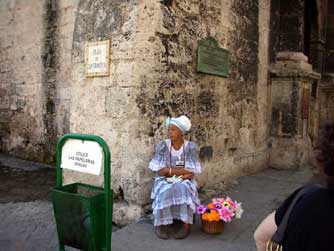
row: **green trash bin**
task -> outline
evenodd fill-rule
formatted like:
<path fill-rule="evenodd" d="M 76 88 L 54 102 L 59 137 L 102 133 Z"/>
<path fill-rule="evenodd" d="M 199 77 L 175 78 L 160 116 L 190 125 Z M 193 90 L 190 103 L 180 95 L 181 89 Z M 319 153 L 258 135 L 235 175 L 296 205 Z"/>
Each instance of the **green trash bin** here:
<path fill-rule="evenodd" d="M 53 206 L 59 242 L 59 251 L 65 251 L 65 245 L 86 251 L 111 251 L 111 237 L 113 201 L 113 192 L 110 188 L 110 151 L 105 141 L 100 137 L 93 135 L 88 135 L 69 133 L 60 138 L 57 145 L 57 187 L 53 188 L 51 192 Z M 63 185 L 62 178 L 62 149 L 68 139 L 80 140 L 80 144 L 86 141 L 92 141 L 98 143 L 103 152 L 104 182 L 104 188 L 99 187 L 88 184 L 78 183 Z"/>
<path fill-rule="evenodd" d="M 98 251 L 106 249 L 105 244 L 106 243 L 105 236 L 105 202 L 104 198 L 105 194 L 103 188 L 98 187 L 86 184 L 74 183 L 73 184 L 67 185 L 52 189 L 52 200 L 56 222 L 59 242 L 65 245 L 88 251 Z"/>

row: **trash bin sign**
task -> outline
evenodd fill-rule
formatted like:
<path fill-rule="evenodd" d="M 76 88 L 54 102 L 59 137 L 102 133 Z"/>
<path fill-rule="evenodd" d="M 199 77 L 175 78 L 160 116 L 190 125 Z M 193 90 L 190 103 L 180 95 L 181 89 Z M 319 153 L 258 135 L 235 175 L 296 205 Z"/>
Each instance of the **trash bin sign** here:
<path fill-rule="evenodd" d="M 58 141 L 57 148 L 57 186 L 52 191 L 52 200 L 56 222 L 59 242 L 59 251 L 65 251 L 65 246 L 68 246 L 87 251 L 111 251 L 112 201 L 113 192 L 110 188 L 110 152 L 108 146 L 102 138 L 93 135 L 71 134 L 66 134 Z M 104 188 L 82 183 L 74 183 L 66 185 L 62 185 L 62 169 L 69 169 L 75 171 L 98 175 L 104 170 Z"/>
<path fill-rule="evenodd" d="M 97 142 L 93 141 L 86 141 L 74 139 L 68 139 L 63 146 L 62 150 L 61 163 L 61 168 L 66 169 L 74 170 L 75 171 L 98 175 L 100 174 L 102 168 L 103 156 L 103 150 Z"/>

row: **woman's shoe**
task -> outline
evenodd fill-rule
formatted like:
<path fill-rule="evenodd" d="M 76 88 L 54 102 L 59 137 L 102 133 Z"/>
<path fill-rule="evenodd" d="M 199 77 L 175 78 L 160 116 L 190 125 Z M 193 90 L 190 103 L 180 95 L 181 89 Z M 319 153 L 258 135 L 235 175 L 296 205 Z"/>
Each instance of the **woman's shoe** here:
<path fill-rule="evenodd" d="M 190 224 L 188 224 L 184 223 L 181 227 L 178 228 L 174 235 L 174 238 L 177 239 L 183 239 L 187 237 L 190 233 Z"/>
<path fill-rule="evenodd" d="M 161 239 L 167 239 L 169 238 L 168 233 L 168 225 L 162 225 L 160 226 L 156 226 L 155 229 L 155 234 Z"/>

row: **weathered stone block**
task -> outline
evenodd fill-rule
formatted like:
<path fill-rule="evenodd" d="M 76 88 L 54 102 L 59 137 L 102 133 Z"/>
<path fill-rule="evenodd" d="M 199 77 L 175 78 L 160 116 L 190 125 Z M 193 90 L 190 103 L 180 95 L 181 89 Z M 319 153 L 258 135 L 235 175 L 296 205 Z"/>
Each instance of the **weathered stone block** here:
<path fill-rule="evenodd" d="M 10 131 L 10 128 L 9 123 L 5 122 L 1 122 L 0 120 L 0 136 L 3 137 L 7 135 Z"/>
<path fill-rule="evenodd" d="M 290 137 L 296 135 L 301 135 L 299 124 L 300 98 L 299 91 L 300 93 L 300 88 L 299 84 L 292 81 L 283 81 L 279 82 L 277 81 L 273 81 L 272 90 L 272 123 L 271 134 L 278 136 Z"/>
<path fill-rule="evenodd" d="M 115 202 L 113 206 L 113 222 L 122 226 L 126 225 L 137 220 L 142 216 L 144 215 L 144 211 L 142 207 L 134 204 L 129 204 L 125 202 Z"/>
<path fill-rule="evenodd" d="M 18 110 L 19 109 L 23 109 L 25 107 L 26 103 L 26 99 L 24 98 L 19 98 L 16 100 L 16 104 L 15 104 Z"/>
<path fill-rule="evenodd" d="M 0 46 L 0 47 L 2 50 L 10 48 L 12 48 L 14 44 L 14 38 L 12 34 L 9 34 L 7 33 L 6 39 L 1 39 Z"/>
<path fill-rule="evenodd" d="M 312 79 L 317 79 L 321 76 L 320 75 L 312 70 L 312 65 L 308 64 L 307 61 L 307 57 L 302 55 L 302 53 L 297 52 L 281 52 L 277 54 L 277 59 L 275 63 L 271 65 L 270 70 L 270 71 L 273 76 L 284 78 L 282 77 L 288 77 Z"/>
<path fill-rule="evenodd" d="M 72 96 L 71 88 L 69 87 L 63 87 L 65 88 L 60 88 L 58 96 L 63 100 L 71 100 Z"/>
<path fill-rule="evenodd" d="M 293 52 L 288 51 L 284 52 L 278 52 L 276 56 L 276 60 L 280 60 L 297 61 L 301 61 L 308 62 L 308 58 L 304 53 L 298 52 Z"/>
<path fill-rule="evenodd" d="M 305 71 L 309 72 L 312 71 L 312 65 L 308 64 L 307 62 L 301 61 L 294 61 L 290 60 L 292 61 L 277 61 L 275 64 L 275 69 L 283 71 L 286 70 L 290 70 L 297 69 L 295 70 Z"/>
<path fill-rule="evenodd" d="M 270 151 L 270 164 L 269 162 L 270 167 L 278 169 L 291 169 L 300 168 L 304 166 L 309 162 L 310 152 L 312 147 L 310 142 L 308 138 L 296 138 L 292 139 L 276 138 L 272 140 L 272 147 Z"/>
<path fill-rule="evenodd" d="M 139 84 L 137 80 L 136 82 L 135 76 L 141 73 L 138 70 L 136 73 L 136 64 L 133 62 L 126 62 L 124 63 L 120 63 L 117 65 L 116 76 L 114 77 L 118 78 L 116 80 L 119 86 L 124 87 L 126 87 L 135 86 Z"/>
<path fill-rule="evenodd" d="M 126 117 L 128 113 L 129 98 L 130 94 L 130 90 L 123 88 L 112 88 L 107 90 L 106 97 L 105 106 L 106 112 L 108 116 L 117 117 Z"/>
<path fill-rule="evenodd" d="M 3 88 L 0 88 L 0 97 L 2 101 L 4 98 L 6 98 L 7 94 L 7 90 Z"/>
<path fill-rule="evenodd" d="M 7 73 L 11 71 L 12 71 L 12 69 L 10 65 L 9 66 L 9 62 L 4 62 L 6 63 L 0 63 L 0 73 Z"/>

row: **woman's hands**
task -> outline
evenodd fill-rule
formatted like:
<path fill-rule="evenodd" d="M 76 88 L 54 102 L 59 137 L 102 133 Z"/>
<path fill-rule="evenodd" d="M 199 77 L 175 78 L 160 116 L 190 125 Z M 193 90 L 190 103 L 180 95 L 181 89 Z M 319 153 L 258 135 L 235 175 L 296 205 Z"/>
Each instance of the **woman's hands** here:
<path fill-rule="evenodd" d="M 161 169 L 160 169 L 158 173 L 161 176 L 167 177 L 171 177 L 175 175 L 177 176 L 181 176 L 182 174 L 182 178 L 183 180 L 188 179 L 193 179 L 195 174 L 193 172 L 186 170 L 183 168 L 171 168 L 165 167 Z"/>
<path fill-rule="evenodd" d="M 194 173 L 192 172 L 189 173 L 184 175 L 182 175 L 182 178 L 183 180 L 188 179 L 193 179 L 194 177 Z"/>
<path fill-rule="evenodd" d="M 161 176 L 170 177 L 169 174 L 169 170 L 170 168 L 165 167 L 163 168 L 158 171 L 158 174 Z"/>

